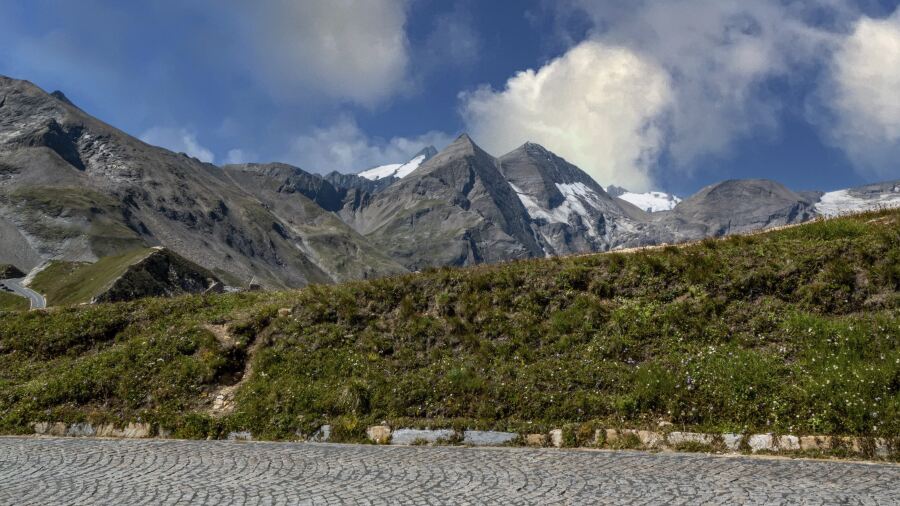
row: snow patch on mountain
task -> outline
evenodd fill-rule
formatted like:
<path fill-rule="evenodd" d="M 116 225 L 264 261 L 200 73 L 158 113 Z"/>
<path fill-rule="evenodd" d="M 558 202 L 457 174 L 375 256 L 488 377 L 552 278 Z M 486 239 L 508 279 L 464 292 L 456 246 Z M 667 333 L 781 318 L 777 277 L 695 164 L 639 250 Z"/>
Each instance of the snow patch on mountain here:
<path fill-rule="evenodd" d="M 639 193 L 625 192 L 617 197 L 628 202 L 645 211 L 650 212 L 668 211 L 674 208 L 681 201 L 680 197 L 662 192 L 654 191 L 643 193 Z"/>
<path fill-rule="evenodd" d="M 820 214 L 826 216 L 835 216 L 852 213 L 885 208 L 900 207 L 900 185 L 895 185 L 890 193 L 886 193 L 873 197 L 861 197 L 851 194 L 849 190 L 841 190 L 825 193 L 815 205 L 815 210 Z"/>
<path fill-rule="evenodd" d="M 394 176 L 397 172 L 399 168 L 406 164 L 388 164 L 369 169 L 359 173 L 358 175 L 367 179 L 375 181 L 380 179 Z"/>
<path fill-rule="evenodd" d="M 430 152 L 427 148 L 406 163 L 400 164 L 388 164 L 372 168 L 359 173 L 358 175 L 370 180 L 377 180 L 389 177 L 403 178 L 410 174 L 433 155 L 433 147 Z"/>
<path fill-rule="evenodd" d="M 567 184 L 554 183 L 565 198 L 562 203 L 551 209 L 546 209 L 540 206 L 537 202 L 515 185 L 509 184 L 516 193 L 531 218 L 535 220 L 542 220 L 552 223 L 558 223 L 569 224 L 572 215 L 577 215 L 587 227 L 587 234 L 593 237 L 597 236 L 593 223 L 593 218 L 587 207 L 594 209 L 601 208 L 599 196 L 585 184 L 578 182 Z"/>

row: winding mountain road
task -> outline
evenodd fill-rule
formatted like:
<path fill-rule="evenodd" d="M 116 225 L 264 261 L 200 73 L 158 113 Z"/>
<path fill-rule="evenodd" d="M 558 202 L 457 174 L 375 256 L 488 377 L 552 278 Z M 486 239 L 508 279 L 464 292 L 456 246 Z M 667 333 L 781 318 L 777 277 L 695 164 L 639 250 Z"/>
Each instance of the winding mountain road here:
<path fill-rule="evenodd" d="M 31 307 L 31 309 L 41 309 L 46 308 L 46 300 L 44 296 L 37 292 L 29 288 L 22 283 L 24 278 L 12 279 L 0 280 L 0 284 L 6 287 L 16 294 L 29 299 Z"/>

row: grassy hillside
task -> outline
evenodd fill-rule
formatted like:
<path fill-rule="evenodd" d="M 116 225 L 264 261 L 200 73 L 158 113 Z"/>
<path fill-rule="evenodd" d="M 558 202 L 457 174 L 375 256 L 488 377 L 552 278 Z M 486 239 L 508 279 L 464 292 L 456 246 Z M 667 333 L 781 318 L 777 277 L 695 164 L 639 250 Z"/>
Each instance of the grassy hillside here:
<path fill-rule="evenodd" d="M 601 423 L 607 426 L 655 427 L 661 419 L 688 429 L 870 435 L 900 438 L 900 212 L 888 211 L 805 225 L 771 233 L 636 252 L 526 261 L 464 269 L 439 269 L 418 274 L 288 292 L 179 297 L 0 316 L 0 430 L 25 432 L 35 420 L 145 421 L 163 425 L 182 437 L 220 436 L 229 430 L 248 430 L 262 438 L 292 438 L 330 421 L 338 439 L 360 438 L 366 425 L 380 421 L 537 431 L 566 423 Z M 211 414 L 211 399 L 227 385 L 237 385 L 234 410 Z M 249 360 L 253 372 L 238 384 Z M 292 308 L 291 316 L 279 315 L 278 308 Z"/>
<path fill-rule="evenodd" d="M 154 251 L 148 248 L 139 248 L 119 255 L 104 257 L 93 263 L 54 261 L 45 269 L 36 275 L 30 286 L 35 290 L 45 295 L 48 305 L 64 305 L 90 302 L 92 298 L 101 293 L 107 288 L 133 264 L 141 260 Z"/>
<path fill-rule="evenodd" d="M 30 303 L 28 299 L 11 293 L 0 291 L 0 311 L 23 311 L 29 309 Z"/>

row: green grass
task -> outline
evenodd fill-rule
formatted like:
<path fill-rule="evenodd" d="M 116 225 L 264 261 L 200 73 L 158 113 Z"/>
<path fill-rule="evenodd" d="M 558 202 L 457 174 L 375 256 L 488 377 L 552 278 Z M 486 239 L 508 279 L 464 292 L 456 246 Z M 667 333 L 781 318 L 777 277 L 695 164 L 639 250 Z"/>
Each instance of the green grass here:
<path fill-rule="evenodd" d="M 367 425 L 387 421 L 391 424 L 489 428 L 535 432 L 564 426 L 568 441 L 589 438 L 593 427 L 655 427 L 663 419 L 683 430 L 857 435 L 900 439 L 900 211 L 888 211 L 811 224 L 776 232 L 639 252 L 524 261 L 462 269 L 434 269 L 417 274 L 287 292 L 193 296 L 22 313 L 0 318 L 0 430 L 27 433 L 30 421 L 146 421 L 166 427 L 181 437 L 223 436 L 229 430 L 249 430 L 258 438 L 285 439 L 331 422 L 336 439 L 360 440 Z M 216 387 L 233 381 L 249 359 L 254 371 L 237 392 L 235 412 L 220 419 L 203 414 L 207 398 Z M 236 344 L 220 344 L 205 325 L 228 325 Z M 277 317 L 280 306 L 294 309 L 290 317 Z"/>
<path fill-rule="evenodd" d="M 30 304 L 29 299 L 5 292 L 0 292 L 0 312 L 5 311 L 22 311 L 30 308 Z"/>
<path fill-rule="evenodd" d="M 48 305 L 63 305 L 90 302 L 92 298 L 101 293 L 116 279 L 124 273 L 128 267 L 141 260 L 154 250 L 146 248 L 142 248 L 129 251 L 122 254 L 102 258 L 95 263 L 69 262 L 55 261 L 37 275 L 31 285 L 33 289 L 45 295 Z"/>

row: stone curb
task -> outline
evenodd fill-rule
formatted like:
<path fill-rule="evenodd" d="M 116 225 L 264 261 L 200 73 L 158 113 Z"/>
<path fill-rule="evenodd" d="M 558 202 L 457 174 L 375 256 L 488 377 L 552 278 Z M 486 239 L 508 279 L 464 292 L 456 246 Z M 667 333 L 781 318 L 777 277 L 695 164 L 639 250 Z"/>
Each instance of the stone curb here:
<path fill-rule="evenodd" d="M 734 433 L 714 434 L 676 431 L 664 432 L 630 429 L 597 429 L 591 442 L 585 446 L 594 448 L 677 449 L 688 447 L 724 450 L 728 453 L 798 452 L 839 450 L 858 455 L 866 453 L 882 458 L 892 456 L 891 442 L 884 438 L 825 436 L 807 436 L 764 434 L 738 434 Z M 526 446 L 563 448 L 566 444 L 564 429 L 554 429 L 545 434 L 471 430 L 396 428 L 383 424 L 367 427 L 366 434 L 368 440 L 376 444 L 411 445 L 458 444 L 477 446 L 504 446 L 522 444 Z M 159 426 L 155 432 L 149 423 L 131 422 L 122 428 L 109 424 L 93 425 L 86 422 L 70 424 L 59 422 L 34 422 L 32 426 L 34 434 L 61 437 L 104 437 L 133 439 L 148 438 L 153 434 L 164 439 L 171 436 L 171 432 Z M 331 434 L 331 425 L 324 425 L 317 431 L 305 439 L 315 442 L 329 442 Z M 252 441 L 254 436 L 248 431 L 230 432 L 226 439 L 234 441 Z M 900 454 L 900 448 L 894 448 L 893 453 Z"/>

